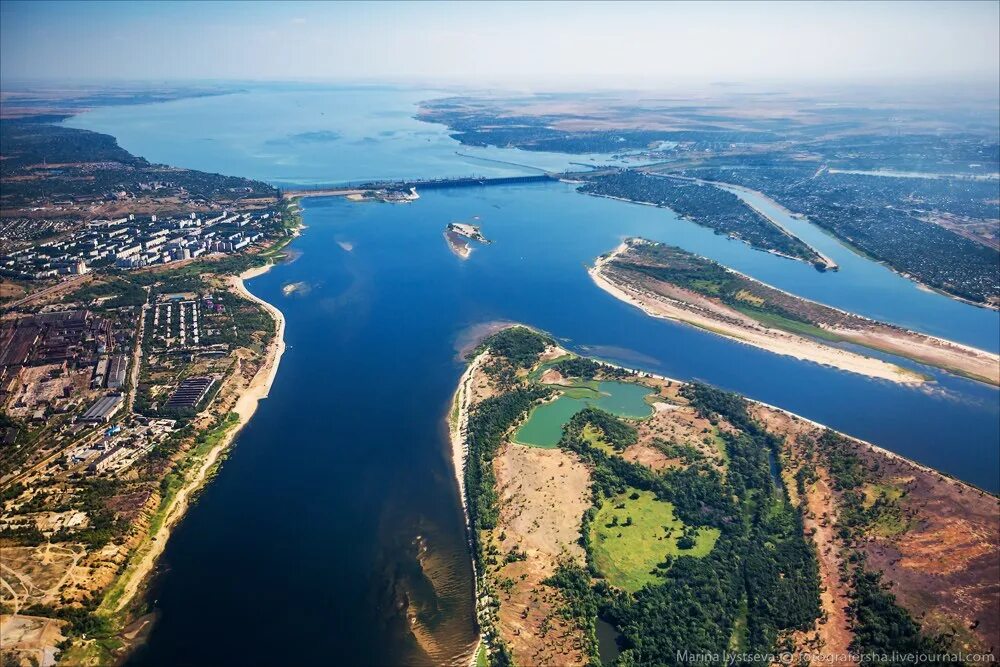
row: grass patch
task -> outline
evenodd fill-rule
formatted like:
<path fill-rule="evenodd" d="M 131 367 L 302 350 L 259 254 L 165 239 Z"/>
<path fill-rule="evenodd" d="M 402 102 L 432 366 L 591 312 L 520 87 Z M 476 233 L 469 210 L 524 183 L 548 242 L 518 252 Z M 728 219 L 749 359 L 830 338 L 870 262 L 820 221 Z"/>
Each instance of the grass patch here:
<path fill-rule="evenodd" d="M 480 643 L 480 644 L 475 657 L 475 667 L 489 667 L 489 662 L 485 643 Z"/>
<path fill-rule="evenodd" d="M 673 504 L 657 499 L 652 492 L 630 489 L 624 493 L 604 500 L 590 526 L 594 564 L 611 584 L 630 592 L 635 592 L 647 585 L 660 583 L 662 579 L 658 572 L 665 573 L 673 559 L 682 556 L 703 557 L 711 551 L 721 532 L 716 528 L 700 527 L 694 532 L 675 516 Z"/>
<path fill-rule="evenodd" d="M 764 312 L 755 308 L 734 306 L 735 309 L 759 322 L 764 326 L 831 342 L 841 342 L 847 339 L 815 325 L 791 319 L 775 313 Z"/>
<path fill-rule="evenodd" d="M 565 389 L 562 393 L 569 398 L 580 399 L 599 399 L 601 395 L 596 386 L 597 383 L 595 382 L 595 387 L 591 388 L 591 387 L 575 384 Z"/>
<path fill-rule="evenodd" d="M 745 596 L 741 599 L 739 614 L 734 622 L 732 632 L 729 643 L 729 649 L 734 652 L 742 652 L 746 651 L 748 642 L 748 605 Z"/>
<path fill-rule="evenodd" d="M 903 513 L 898 503 L 903 494 L 903 490 L 890 484 L 884 484 L 866 483 L 863 488 L 864 499 L 862 505 L 873 517 L 869 526 L 869 531 L 883 537 L 890 537 L 904 533 L 910 528 L 910 521 Z"/>
<path fill-rule="evenodd" d="M 585 441 L 592 446 L 611 456 L 619 455 L 613 446 L 606 442 L 603 432 L 599 429 L 588 423 L 584 428 L 582 432 L 582 436 Z"/>
<path fill-rule="evenodd" d="M 567 353 L 538 365 L 528 373 L 528 378 L 533 381 L 538 381 L 543 373 L 562 361 L 575 358 L 576 355 Z"/>

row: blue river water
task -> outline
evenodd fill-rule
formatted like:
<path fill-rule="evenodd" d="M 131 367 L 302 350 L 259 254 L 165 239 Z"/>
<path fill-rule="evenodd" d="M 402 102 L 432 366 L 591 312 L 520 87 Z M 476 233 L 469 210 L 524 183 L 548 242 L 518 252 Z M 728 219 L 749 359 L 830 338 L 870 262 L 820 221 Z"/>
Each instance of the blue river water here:
<path fill-rule="evenodd" d="M 415 204 L 395 205 L 318 198 L 304 201 L 305 233 L 290 246 L 297 258 L 248 283 L 251 290 L 285 312 L 287 349 L 272 390 L 238 440 L 228 459 L 170 539 L 151 596 L 159 620 L 133 664 L 443 664 L 459 662 L 475 640 L 471 570 L 443 420 L 463 365 L 458 352 L 478 325 L 498 321 L 522 321 L 550 332 L 575 351 L 678 378 L 704 380 L 809 417 L 994 491 L 1000 487 L 1000 408 L 997 389 L 918 366 L 936 380 L 920 388 L 902 387 L 747 347 L 688 327 L 653 319 L 596 288 L 584 267 L 629 235 L 678 244 L 795 293 L 996 350 L 998 315 L 921 290 L 878 264 L 850 255 L 826 235 L 815 244 L 842 264 L 840 274 L 821 274 L 804 265 L 752 250 L 659 209 L 578 194 L 568 184 L 550 184 L 426 191 Z M 468 152 L 436 127 L 412 120 L 415 103 L 431 92 L 348 89 L 331 91 L 253 91 L 238 95 L 94 111 L 72 119 L 72 124 L 113 134 L 130 151 L 156 161 L 289 183 L 327 183 L 386 177 L 518 172 L 514 167 L 457 156 Z M 476 218 L 493 244 L 476 248 L 467 262 L 453 256 L 442 237 L 446 223 Z M 483 154 L 494 160 L 554 168 L 585 160 L 496 149 Z M 268 141 L 317 132 L 326 133 L 265 150 Z M 304 287 L 285 296 L 282 286 L 302 282 Z"/>

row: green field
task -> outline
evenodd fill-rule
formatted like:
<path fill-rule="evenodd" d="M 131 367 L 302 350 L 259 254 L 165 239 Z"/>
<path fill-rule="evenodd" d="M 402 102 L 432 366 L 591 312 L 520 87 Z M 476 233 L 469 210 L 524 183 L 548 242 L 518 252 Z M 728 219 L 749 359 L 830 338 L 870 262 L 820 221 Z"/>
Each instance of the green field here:
<path fill-rule="evenodd" d="M 661 578 L 651 572 L 670 555 L 674 557 L 682 556 L 703 557 L 711 551 L 720 533 L 717 528 L 700 527 L 693 547 L 684 550 L 677 545 L 686 525 L 675 516 L 673 504 L 658 500 L 652 492 L 630 489 L 625 493 L 604 501 L 590 527 L 590 537 L 595 565 L 612 585 L 634 593 L 647 584 L 662 582 Z M 632 521 L 632 525 L 625 525 L 629 517 Z M 636 499 L 629 497 L 638 494 Z"/>
<path fill-rule="evenodd" d="M 600 429 L 596 428 L 588 423 L 584 428 L 582 434 L 584 441 L 596 448 L 611 456 L 617 455 L 618 452 L 604 439 L 604 434 Z"/>

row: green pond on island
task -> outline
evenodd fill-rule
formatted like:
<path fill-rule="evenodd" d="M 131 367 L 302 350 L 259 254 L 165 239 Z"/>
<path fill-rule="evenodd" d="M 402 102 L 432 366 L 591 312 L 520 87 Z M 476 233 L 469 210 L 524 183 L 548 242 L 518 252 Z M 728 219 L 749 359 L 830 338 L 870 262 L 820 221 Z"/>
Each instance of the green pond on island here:
<path fill-rule="evenodd" d="M 644 399 L 654 391 L 642 385 L 622 382 L 608 381 L 598 383 L 596 391 L 578 387 L 570 388 L 555 400 L 538 406 L 533 410 L 528 419 L 517 431 L 514 436 L 514 442 L 545 448 L 555 448 L 561 439 L 564 427 L 574 415 L 588 407 L 598 408 L 620 417 L 629 418 L 643 418 L 652 415 L 652 408 Z"/>

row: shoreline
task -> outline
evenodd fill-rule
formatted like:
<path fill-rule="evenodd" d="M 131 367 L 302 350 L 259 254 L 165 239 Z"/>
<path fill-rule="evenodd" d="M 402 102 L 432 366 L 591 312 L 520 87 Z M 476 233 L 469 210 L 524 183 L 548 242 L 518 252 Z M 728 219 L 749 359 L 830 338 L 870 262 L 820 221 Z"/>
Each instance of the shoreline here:
<path fill-rule="evenodd" d="M 624 241 L 610 253 L 597 259 L 592 267 L 588 267 L 588 273 L 599 288 L 621 301 L 638 308 L 649 316 L 685 324 L 730 340 L 773 353 L 873 378 L 886 380 L 905 385 L 919 385 L 925 382 L 924 377 L 915 372 L 875 358 L 865 356 L 839 348 L 814 343 L 807 339 L 781 332 L 787 339 L 783 341 L 772 340 L 769 333 L 777 330 L 766 329 L 753 338 L 733 333 L 725 323 L 715 321 L 708 315 L 700 316 L 680 306 L 672 306 L 650 295 L 660 308 L 655 308 L 642 297 L 611 282 L 603 273 L 603 267 L 629 247 Z"/>
<path fill-rule="evenodd" d="M 741 186 L 691 177 L 653 172 L 645 172 L 660 178 L 673 179 L 709 185 L 728 191 L 736 190 L 742 193 L 759 196 L 775 206 L 778 210 L 790 217 L 796 216 L 786 208 L 763 193 Z M 839 265 L 831 258 L 809 243 L 779 221 L 766 213 L 753 204 L 740 198 L 742 202 L 766 220 L 789 236 L 803 243 L 821 259 L 824 265 L 824 270 L 839 271 Z M 775 254 L 792 259 L 803 261 L 799 258 L 793 257 L 776 252 Z"/>
<path fill-rule="evenodd" d="M 776 207 L 780 211 L 788 216 L 804 221 L 832 239 L 848 251 L 864 259 L 881 265 L 897 275 L 915 284 L 918 289 L 940 295 L 965 304 L 989 310 L 1000 311 L 1000 303 L 978 302 L 934 287 L 923 282 L 911 274 L 893 266 L 888 262 L 871 255 L 838 236 L 834 233 L 812 221 L 805 215 L 793 212 L 783 205 L 765 193 L 742 186 L 729 183 L 710 181 L 703 182 L 725 189 L 734 189 L 744 193 L 760 197 Z M 757 209 L 745 201 L 752 208 Z M 757 210 L 762 215 L 766 215 Z"/>
<path fill-rule="evenodd" d="M 473 574 L 474 598 L 477 626 L 479 626 L 480 605 L 479 586 L 479 574 L 472 549 L 472 528 L 464 480 L 464 476 L 468 454 L 467 437 L 467 428 L 470 405 L 470 393 L 468 385 L 481 365 L 486 352 L 482 352 L 466 364 L 466 369 L 460 377 L 451 405 L 454 413 L 447 415 L 451 449 L 451 458 L 453 470 L 458 487 L 465 525 L 467 546 Z M 474 667 L 484 639 L 480 626 L 480 634 L 469 660 L 468 667 Z"/>
<path fill-rule="evenodd" d="M 122 612 L 135 598 L 148 580 L 165 548 L 173 529 L 186 514 L 192 495 L 203 487 L 223 453 L 228 450 L 238 434 L 253 416 L 261 400 L 267 398 L 285 348 L 284 336 L 285 318 L 277 307 L 250 293 L 243 282 L 268 272 L 275 264 L 269 264 L 248 270 L 238 275 L 228 276 L 230 284 L 242 296 L 262 306 L 270 315 L 276 326 L 275 335 L 269 343 L 261 366 L 230 412 L 239 414 L 239 420 L 224 433 L 217 444 L 208 452 L 192 477 L 188 478 L 165 510 L 163 520 L 155 532 L 146 536 L 138 549 L 147 548 L 135 564 L 126 566 L 122 591 L 108 611 L 113 614 Z"/>

